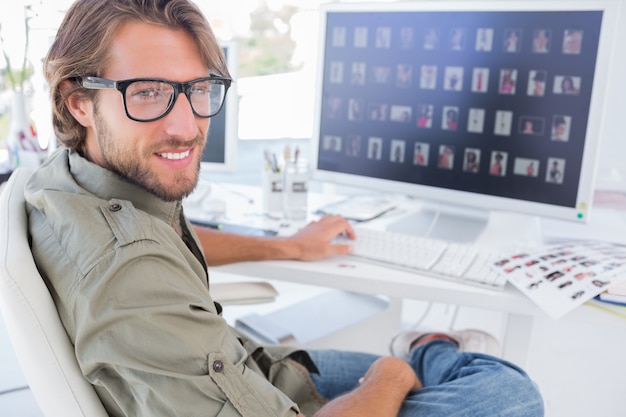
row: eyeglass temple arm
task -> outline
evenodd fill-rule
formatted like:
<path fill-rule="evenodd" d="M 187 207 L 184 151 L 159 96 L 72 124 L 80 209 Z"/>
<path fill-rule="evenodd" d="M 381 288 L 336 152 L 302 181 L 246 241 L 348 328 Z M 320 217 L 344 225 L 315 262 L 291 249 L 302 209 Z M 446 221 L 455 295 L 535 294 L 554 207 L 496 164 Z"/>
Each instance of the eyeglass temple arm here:
<path fill-rule="evenodd" d="M 115 81 L 110 80 L 102 78 L 90 76 L 82 77 L 82 86 L 86 88 L 93 89 L 116 89 L 117 85 Z"/>

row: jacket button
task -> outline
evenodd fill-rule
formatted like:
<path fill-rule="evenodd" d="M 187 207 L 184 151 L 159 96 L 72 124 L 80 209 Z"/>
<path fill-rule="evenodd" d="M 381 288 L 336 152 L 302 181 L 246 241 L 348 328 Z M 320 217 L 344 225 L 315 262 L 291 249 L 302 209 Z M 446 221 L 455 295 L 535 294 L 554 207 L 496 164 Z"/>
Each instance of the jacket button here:
<path fill-rule="evenodd" d="M 122 208 L 123 207 L 119 204 L 117 203 L 113 203 L 109 206 L 109 210 L 112 212 L 116 212 L 121 210 Z"/>
<path fill-rule="evenodd" d="M 224 363 L 220 360 L 215 360 L 212 365 L 213 370 L 218 373 L 222 373 L 224 369 Z"/>

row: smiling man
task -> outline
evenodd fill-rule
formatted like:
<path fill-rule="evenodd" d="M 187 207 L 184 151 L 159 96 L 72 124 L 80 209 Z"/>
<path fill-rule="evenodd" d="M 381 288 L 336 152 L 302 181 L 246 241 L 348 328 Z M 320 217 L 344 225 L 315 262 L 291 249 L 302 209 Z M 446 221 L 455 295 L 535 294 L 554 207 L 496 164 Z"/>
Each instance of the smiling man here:
<path fill-rule="evenodd" d="M 542 401 L 534 384 L 519 367 L 483 353 L 494 349 L 492 337 L 471 330 L 454 334 L 408 332 L 397 336 L 391 347 L 395 357 L 333 351 L 304 351 L 293 347 L 259 346 L 236 333 L 221 317 L 221 306 L 211 299 L 205 253 L 214 249 L 212 245 L 202 245 L 182 210 L 181 199 L 192 191 L 198 179 L 199 163 L 211 117 L 219 111 L 231 81 L 218 44 L 200 9 L 187 0 L 78 0 L 68 11 L 44 64 L 53 102 L 55 133 L 63 146 L 30 179 L 26 190 L 33 255 L 54 299 L 62 322 L 71 340 L 83 375 L 93 386 L 111 416 L 198 416 L 219 417 L 296 416 L 418 416 L 486 415 L 541 416 Z M 305 241 L 310 229 L 299 237 Z"/>
<path fill-rule="evenodd" d="M 109 63 L 102 73 L 102 77 L 79 76 L 76 81 L 87 89 L 103 89 L 96 102 L 84 101 L 77 94 L 68 99 L 69 111 L 86 130 L 83 154 L 88 160 L 116 173 L 166 201 L 180 200 L 192 192 L 197 182 L 202 152 L 209 124 L 209 118 L 220 110 L 231 79 L 213 74 L 202 59 L 197 45 L 187 32 L 150 24 L 129 22 L 122 25 L 111 39 L 111 49 L 108 57 Z M 186 63 L 184 65 L 163 65 L 164 56 L 172 62 Z M 225 73 L 221 62 L 217 61 L 219 66 L 216 70 Z M 129 117 L 120 119 L 122 111 Z M 176 80 L 193 80 L 180 83 Z"/>

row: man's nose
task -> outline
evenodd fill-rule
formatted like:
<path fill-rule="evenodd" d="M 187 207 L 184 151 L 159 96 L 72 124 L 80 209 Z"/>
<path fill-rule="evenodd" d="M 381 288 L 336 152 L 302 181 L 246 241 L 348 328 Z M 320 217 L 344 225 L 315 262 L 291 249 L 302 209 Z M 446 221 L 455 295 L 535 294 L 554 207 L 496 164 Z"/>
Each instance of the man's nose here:
<path fill-rule="evenodd" d="M 175 99 L 175 101 L 171 111 L 166 117 L 166 129 L 169 135 L 173 137 L 179 137 L 183 139 L 190 139 L 196 136 L 198 128 L 197 122 L 190 103 L 186 95 L 181 91 Z"/>

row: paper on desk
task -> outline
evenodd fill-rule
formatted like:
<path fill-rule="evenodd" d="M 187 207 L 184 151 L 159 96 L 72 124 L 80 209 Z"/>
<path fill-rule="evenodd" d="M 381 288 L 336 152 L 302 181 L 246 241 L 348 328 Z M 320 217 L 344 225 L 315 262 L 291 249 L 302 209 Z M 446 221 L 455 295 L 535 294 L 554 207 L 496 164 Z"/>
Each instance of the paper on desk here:
<path fill-rule="evenodd" d="M 609 286 L 626 279 L 626 246 L 607 242 L 587 241 L 580 241 L 550 246 L 532 252 L 520 253 L 503 258 L 494 265 L 495 269 L 506 275 L 509 281 L 553 318 L 557 319 L 602 292 Z"/>

